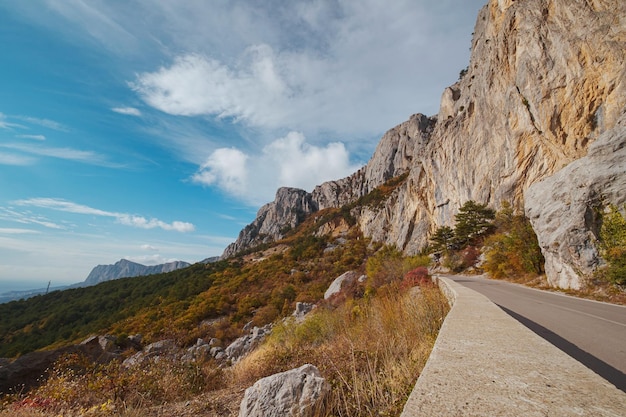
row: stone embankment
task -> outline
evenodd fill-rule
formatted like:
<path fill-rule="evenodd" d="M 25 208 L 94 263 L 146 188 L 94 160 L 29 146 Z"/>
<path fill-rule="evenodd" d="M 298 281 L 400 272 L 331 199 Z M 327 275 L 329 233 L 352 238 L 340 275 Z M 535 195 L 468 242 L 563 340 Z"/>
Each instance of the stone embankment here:
<path fill-rule="evenodd" d="M 626 409 L 626 394 L 618 389 L 586 367 L 528 329 L 508 315 L 483 295 L 445 278 L 439 277 L 438 283 L 450 301 L 452 307 L 442 327 L 432 353 L 400 417 L 439 416 L 623 416 Z"/>

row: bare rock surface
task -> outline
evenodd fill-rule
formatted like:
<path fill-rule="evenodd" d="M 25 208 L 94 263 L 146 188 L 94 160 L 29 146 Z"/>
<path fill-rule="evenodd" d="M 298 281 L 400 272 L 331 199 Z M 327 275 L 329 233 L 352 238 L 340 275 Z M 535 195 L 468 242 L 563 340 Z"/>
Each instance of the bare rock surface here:
<path fill-rule="evenodd" d="M 343 287 L 351 284 L 356 281 L 359 276 L 358 272 L 352 271 L 348 271 L 338 277 L 334 280 L 326 291 L 324 295 L 324 299 L 327 300 L 339 293 L 340 293 Z"/>
<path fill-rule="evenodd" d="M 233 363 L 237 362 L 257 347 L 271 331 L 273 325 L 269 324 L 268 325 L 261 327 L 254 326 L 248 334 L 241 337 L 232 342 L 224 351 L 226 358 Z"/>
<path fill-rule="evenodd" d="M 227 258 L 245 250 L 264 243 L 274 241 L 283 237 L 284 233 L 300 224 L 306 216 L 317 211 L 317 206 L 312 199 L 310 194 L 303 190 L 286 187 L 278 188 L 275 199 L 273 202 L 267 204 L 260 208 L 254 221 L 243 229 L 240 233 L 237 240 L 228 246 L 223 253 L 222 258 Z"/>
<path fill-rule="evenodd" d="M 600 213 L 610 203 L 622 208 L 626 201 L 626 112 L 620 120 L 617 126 L 604 134 L 590 146 L 587 156 L 577 160 L 552 176 L 530 187 L 526 194 L 526 212 L 538 236 L 544 257 L 546 274 L 551 285 L 563 288 L 580 289 L 584 282 L 585 277 L 591 275 L 603 261 L 599 256 L 598 237 L 600 226 Z"/>
<path fill-rule="evenodd" d="M 119 358 L 118 349 L 111 341 L 111 336 L 93 336 L 88 338 L 80 344 L 47 351 L 37 351 L 28 353 L 13 360 L 3 360 L 0 364 L 0 394 L 13 393 L 22 391 L 25 387 L 27 388 L 35 386 L 39 383 L 42 375 L 46 374 L 56 361 L 64 355 L 71 354 L 80 354 L 95 362 L 102 363 L 106 363 L 114 359 Z"/>
<path fill-rule="evenodd" d="M 257 381 L 252 387 L 246 389 L 245 394 L 240 406 L 239 417 L 304 417 L 313 416 L 316 407 L 330 389 L 329 384 L 320 375 L 319 371 L 315 366 L 308 364 L 299 368 L 270 376 Z"/>

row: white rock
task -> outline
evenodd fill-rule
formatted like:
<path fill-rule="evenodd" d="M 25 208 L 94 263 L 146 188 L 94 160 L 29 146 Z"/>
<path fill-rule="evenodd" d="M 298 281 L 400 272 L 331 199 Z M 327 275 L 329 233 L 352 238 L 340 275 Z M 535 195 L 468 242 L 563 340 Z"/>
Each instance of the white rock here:
<path fill-rule="evenodd" d="M 348 285 L 352 283 L 358 278 L 358 274 L 353 271 L 348 271 L 338 277 L 334 280 L 326 291 L 324 295 L 324 299 L 326 300 L 339 293 L 345 285 Z"/>
<path fill-rule="evenodd" d="M 239 417 L 308 417 L 313 416 L 316 407 L 330 389 L 329 384 L 320 375 L 319 371 L 315 366 L 308 364 L 299 368 L 270 376 L 257 381 L 252 387 L 246 389 L 245 394 L 240 406 Z"/>

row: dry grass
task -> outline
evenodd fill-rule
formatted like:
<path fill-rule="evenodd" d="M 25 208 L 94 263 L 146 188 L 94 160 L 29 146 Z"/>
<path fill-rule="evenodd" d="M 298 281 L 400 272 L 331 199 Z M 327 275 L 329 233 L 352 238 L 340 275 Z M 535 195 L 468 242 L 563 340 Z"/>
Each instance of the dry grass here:
<path fill-rule="evenodd" d="M 437 288 L 423 288 L 421 292 L 404 291 L 390 286 L 383 290 L 375 298 L 348 302 L 333 311 L 322 308 L 302 324 L 286 323 L 277 328 L 264 346 L 234 367 L 232 376 L 234 380 L 251 383 L 264 376 L 309 363 L 316 365 L 331 384 L 332 390 L 323 415 L 344 416 L 385 416 L 398 415 L 429 355 L 448 307 L 447 301 Z"/>

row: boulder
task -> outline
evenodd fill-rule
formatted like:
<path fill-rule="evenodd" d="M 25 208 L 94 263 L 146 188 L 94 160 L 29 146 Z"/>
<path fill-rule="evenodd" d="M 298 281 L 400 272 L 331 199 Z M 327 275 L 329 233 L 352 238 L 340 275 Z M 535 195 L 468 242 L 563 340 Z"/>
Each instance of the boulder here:
<path fill-rule="evenodd" d="M 121 364 L 126 367 L 130 367 L 139 365 L 147 360 L 154 359 L 166 355 L 175 356 L 178 352 L 178 348 L 173 339 L 167 339 L 158 341 L 148 345 L 143 350 L 128 358 Z"/>
<path fill-rule="evenodd" d="M 303 320 L 305 316 L 315 308 L 315 304 L 312 303 L 298 302 L 297 301 L 295 310 L 292 314 L 292 315 L 296 320 L 298 322 Z"/>
<path fill-rule="evenodd" d="M 40 378 L 49 371 L 56 361 L 60 359 L 63 355 L 74 354 L 84 355 L 89 360 L 100 363 L 106 363 L 114 359 L 119 358 L 119 354 L 115 353 L 117 347 L 108 343 L 109 339 L 105 336 L 92 336 L 81 343 L 77 345 L 73 345 L 52 350 L 30 352 L 12 361 L 8 360 L 2 360 L 0 367 L 0 394 L 14 393 L 22 391 L 38 385 L 42 379 Z"/>
<path fill-rule="evenodd" d="M 341 292 L 343 287 L 351 284 L 359 278 L 359 274 L 354 271 L 348 271 L 338 277 L 334 280 L 326 291 L 324 295 L 324 299 L 327 300 L 333 296 Z"/>
<path fill-rule="evenodd" d="M 306 364 L 299 368 L 270 376 L 257 381 L 252 387 L 246 389 L 245 394 L 240 406 L 239 417 L 286 417 L 291 416 L 306 417 L 313 416 L 315 411 L 330 389 L 330 386 L 325 379 L 321 377 L 318 369 L 314 365 Z"/>
<path fill-rule="evenodd" d="M 232 342 L 224 351 L 228 359 L 233 363 L 235 363 L 252 351 L 271 331 L 271 324 L 269 324 L 260 328 L 255 326 L 250 332 L 250 333 L 239 338 Z"/>

